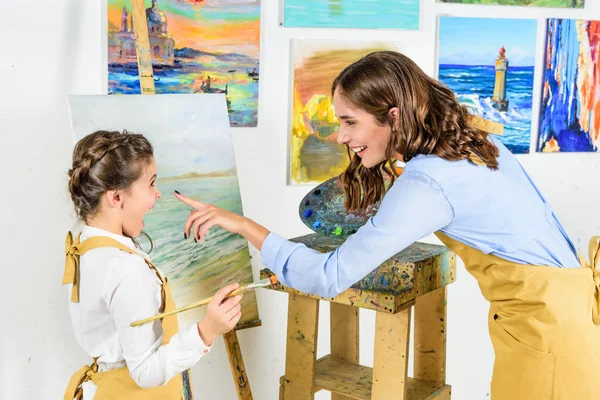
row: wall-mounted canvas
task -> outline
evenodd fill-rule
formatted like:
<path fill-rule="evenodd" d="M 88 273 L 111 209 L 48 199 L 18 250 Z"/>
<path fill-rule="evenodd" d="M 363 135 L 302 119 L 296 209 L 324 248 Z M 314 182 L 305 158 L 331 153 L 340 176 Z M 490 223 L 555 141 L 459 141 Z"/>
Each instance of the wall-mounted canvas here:
<path fill-rule="evenodd" d="M 379 0 L 375 1 L 355 0 L 280 0 L 283 13 L 282 25 L 289 27 L 317 27 L 340 28 L 389 29 L 398 29 L 417 30 L 419 25 L 420 0 Z"/>
<path fill-rule="evenodd" d="M 537 150 L 544 152 L 597 152 L 600 146 L 600 66 L 598 53 L 600 49 L 600 21 L 595 21 L 560 19 L 547 19 L 542 94 L 538 135 Z"/>
<path fill-rule="evenodd" d="M 583 8 L 585 4 L 585 0 L 437 0 L 437 2 L 442 3 L 474 4 L 495 5 L 520 6 L 543 7 L 568 8 Z"/>
<path fill-rule="evenodd" d="M 524 19 L 468 18 L 458 17 L 439 17 L 438 69 L 438 79 L 456 93 L 461 104 L 467 106 L 471 112 L 488 119 L 504 124 L 504 134 L 498 137 L 513 153 L 529 153 L 531 137 L 531 127 L 533 90 L 536 48 L 537 21 Z"/>
<path fill-rule="evenodd" d="M 231 126 L 252 127 L 257 125 L 259 85 L 260 0 L 145 0 L 146 11 L 156 90 L 157 94 L 180 93 L 226 93 Z M 108 0 L 108 94 L 140 94 L 130 0 Z"/>
<path fill-rule="evenodd" d="M 219 227 L 211 229 L 203 240 L 197 243 L 192 239 L 184 239 L 183 228 L 191 209 L 173 196 L 174 190 L 200 201 L 209 203 L 242 214 L 242 207 L 225 98 L 223 94 L 179 95 L 71 96 L 69 100 L 75 141 L 96 130 L 124 130 L 144 134 L 152 143 L 157 164 L 157 185 L 162 194 L 152 211 L 146 214 L 144 231 L 149 234 L 155 246 L 149 257 L 165 274 L 171 283 L 176 306 L 182 306 L 214 294 L 216 290 L 232 282 L 246 284 L 253 281 L 247 242 L 243 237 L 229 233 Z M 260 324 L 255 294 L 246 293 L 242 300 L 242 318 L 239 326 Z M 206 309 L 202 307 L 179 314 L 179 320 L 182 327 L 200 320 Z"/>
<path fill-rule="evenodd" d="M 338 175 L 348 166 L 349 158 L 346 146 L 336 144 L 339 122 L 335 115 L 331 94 L 331 86 L 336 76 L 348 65 L 371 52 L 381 50 L 400 50 L 396 44 L 353 41 L 296 40 L 292 41 L 293 53 L 293 82 L 292 99 L 289 166 L 291 175 L 290 184 L 310 184 L 319 183 Z"/>

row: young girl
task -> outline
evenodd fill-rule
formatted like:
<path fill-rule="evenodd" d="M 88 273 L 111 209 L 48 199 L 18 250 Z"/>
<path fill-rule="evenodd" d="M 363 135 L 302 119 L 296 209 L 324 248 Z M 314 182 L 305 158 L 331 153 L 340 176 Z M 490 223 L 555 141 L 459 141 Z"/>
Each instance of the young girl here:
<path fill-rule="evenodd" d="M 91 366 L 84 366 L 72 377 L 63 399 L 103 400 L 108 399 L 180 399 L 191 398 L 187 370 L 209 351 L 215 339 L 233 328 L 241 317 L 240 305 L 241 295 L 223 301 L 224 297 L 239 285 L 231 284 L 217 292 L 214 299 L 208 306 L 203 320 L 178 334 L 176 315 L 135 327 L 129 326 L 133 322 L 174 308 L 167 280 L 138 248 L 132 238 L 138 237 L 144 225 L 143 216 L 153 208 L 161 194 L 155 184 L 157 176 L 152 145 L 140 134 L 99 131 L 82 138 L 75 146 L 72 167 L 69 172 L 69 190 L 78 216 L 85 224 L 80 235 L 74 239 L 69 231 L 66 247 L 67 259 L 63 284 L 69 284 L 69 306 L 74 334 L 78 343 L 93 360 Z"/>
<path fill-rule="evenodd" d="M 517 160 L 503 144 L 475 126 L 473 119 L 448 88 L 428 76 L 409 58 L 397 52 L 375 52 L 357 61 L 343 70 L 333 83 L 333 101 L 340 124 L 337 140 L 355 153 L 347 170 L 342 176 L 348 209 L 362 208 L 378 200 L 384 192 L 381 169 L 391 170 L 395 159 L 407 163 L 402 173 L 383 197 L 378 213 L 333 253 L 320 253 L 281 238 L 255 222 L 236 214 L 177 195 L 180 200 L 198 209 L 191 214 L 184 228 L 186 233 L 193 227 L 194 238 L 202 238 L 211 226 L 217 225 L 244 236 L 261 251 L 262 260 L 284 284 L 305 292 L 331 297 L 345 290 L 387 259 L 421 238 L 434 233 L 463 260 L 467 269 L 478 281 L 483 295 L 490 302 L 489 329 L 496 356 L 490 394 L 494 400 L 599 399 L 598 378 L 600 374 L 600 238 L 595 236 L 590 243 L 590 265 L 580 260 L 574 246 L 550 205 Z"/>

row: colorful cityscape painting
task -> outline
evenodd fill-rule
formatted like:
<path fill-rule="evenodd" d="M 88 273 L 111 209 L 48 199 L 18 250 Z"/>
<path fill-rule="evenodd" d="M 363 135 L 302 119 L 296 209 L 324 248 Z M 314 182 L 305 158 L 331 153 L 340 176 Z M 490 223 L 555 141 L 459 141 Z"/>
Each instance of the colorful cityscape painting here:
<path fill-rule="evenodd" d="M 230 125 L 242 127 L 252 127 L 257 125 L 259 85 L 260 0 L 145 0 L 146 14 L 153 65 L 156 93 L 222 93 L 226 94 Z M 140 94 L 130 0 L 108 0 L 108 94 Z"/>
<path fill-rule="evenodd" d="M 547 19 L 542 95 L 538 135 L 537 150 L 543 152 L 597 152 L 600 146 L 600 68 L 598 50 L 600 46 L 600 21 L 595 21 L 564 19 Z"/>
<path fill-rule="evenodd" d="M 438 79 L 456 93 L 460 103 L 468 107 L 473 114 L 504 124 L 504 134 L 497 137 L 514 153 L 529 153 L 530 149 L 535 58 L 536 50 L 537 20 L 523 19 L 467 18 L 463 17 L 439 17 Z"/>

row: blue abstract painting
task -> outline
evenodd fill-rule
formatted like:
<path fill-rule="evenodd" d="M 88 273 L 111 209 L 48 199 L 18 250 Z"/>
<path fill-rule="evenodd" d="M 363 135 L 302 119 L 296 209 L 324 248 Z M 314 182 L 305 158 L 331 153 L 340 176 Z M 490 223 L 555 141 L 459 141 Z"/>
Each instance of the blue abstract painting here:
<path fill-rule="evenodd" d="M 419 22 L 420 0 L 283 0 L 283 25 L 289 27 L 327 27 L 331 28 L 400 29 L 415 30 L 419 29 Z"/>
<path fill-rule="evenodd" d="M 600 145 L 600 64 L 598 64 L 600 43 L 600 21 L 557 19 L 549 19 L 547 23 L 539 131 L 537 150 L 543 152 L 597 152 Z"/>
<path fill-rule="evenodd" d="M 497 137 L 512 153 L 529 153 L 531 137 L 531 127 L 537 27 L 537 21 L 526 19 L 439 17 L 438 79 L 456 93 L 460 103 L 468 107 L 472 113 L 504 125 L 504 134 Z"/>

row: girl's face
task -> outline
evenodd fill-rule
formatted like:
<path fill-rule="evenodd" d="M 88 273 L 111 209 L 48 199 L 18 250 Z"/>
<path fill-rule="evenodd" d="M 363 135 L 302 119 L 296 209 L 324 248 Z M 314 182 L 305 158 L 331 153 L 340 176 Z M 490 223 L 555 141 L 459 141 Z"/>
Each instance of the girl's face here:
<path fill-rule="evenodd" d="M 388 124 L 381 125 L 373 115 L 361 109 L 355 107 L 340 94 L 339 89 L 334 92 L 333 100 L 336 116 L 340 121 L 340 125 L 337 137 L 338 143 L 345 144 L 355 153 L 360 157 L 363 165 L 368 168 L 373 167 L 386 160 L 386 156 L 385 152 L 390 139 L 391 132 L 391 128 Z M 393 114 L 397 112 L 397 108 L 389 111 Z"/>
<path fill-rule="evenodd" d="M 149 162 L 143 167 L 143 171 L 140 177 L 130 186 L 128 190 L 123 192 L 122 215 L 122 230 L 125 235 L 135 238 L 139 235 L 144 226 L 143 216 L 154 207 L 156 201 L 162 196 L 156 185 L 156 179 L 157 169 L 155 160 L 152 157 Z"/>

